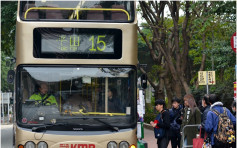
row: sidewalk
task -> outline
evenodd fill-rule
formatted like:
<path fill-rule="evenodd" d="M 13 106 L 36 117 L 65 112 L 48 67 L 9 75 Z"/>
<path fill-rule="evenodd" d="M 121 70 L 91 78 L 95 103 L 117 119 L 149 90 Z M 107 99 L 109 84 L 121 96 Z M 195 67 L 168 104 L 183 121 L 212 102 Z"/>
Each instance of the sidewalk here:
<path fill-rule="evenodd" d="M 153 126 L 152 128 L 149 124 L 145 124 L 144 122 L 144 142 L 145 140 L 148 144 L 148 148 L 157 148 L 157 140 L 154 136 Z M 171 148 L 171 144 L 170 142 L 167 148 Z"/>
<path fill-rule="evenodd" d="M 8 117 L 6 116 L 4 116 L 4 120 L 2 116 L 1 118 L 1 125 L 13 124 L 12 123 L 12 118 L 13 117 L 9 118 L 9 123 L 8 121 Z M 3 123 L 3 121 L 4 121 L 4 122 Z"/>

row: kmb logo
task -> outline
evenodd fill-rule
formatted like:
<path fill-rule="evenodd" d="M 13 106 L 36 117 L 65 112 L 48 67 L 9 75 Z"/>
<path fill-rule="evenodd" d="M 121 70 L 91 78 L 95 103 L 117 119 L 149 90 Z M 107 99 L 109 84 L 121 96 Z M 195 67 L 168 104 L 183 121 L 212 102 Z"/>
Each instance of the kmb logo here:
<path fill-rule="evenodd" d="M 95 145 L 93 144 L 60 144 L 60 148 L 95 148 Z"/>

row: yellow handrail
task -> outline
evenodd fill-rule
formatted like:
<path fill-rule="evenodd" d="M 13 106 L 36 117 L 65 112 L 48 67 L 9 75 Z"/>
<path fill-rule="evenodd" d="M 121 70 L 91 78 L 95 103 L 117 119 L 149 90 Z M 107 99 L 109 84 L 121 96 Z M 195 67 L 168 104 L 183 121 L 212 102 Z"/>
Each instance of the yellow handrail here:
<path fill-rule="evenodd" d="M 87 112 L 85 113 L 81 110 L 77 111 L 79 112 L 72 112 L 72 114 L 76 114 L 89 115 L 104 115 L 115 116 L 113 115 L 122 116 L 126 116 L 126 114 L 124 113 L 109 113 L 95 112 Z"/>
<path fill-rule="evenodd" d="M 76 10 L 77 12 L 77 20 L 79 20 L 79 16 L 78 11 L 81 10 L 86 10 L 99 11 L 97 10 L 104 11 L 123 11 L 127 16 L 129 21 L 130 19 L 129 13 L 125 10 L 124 9 L 120 9 L 104 8 L 56 8 L 40 7 L 32 7 L 28 9 L 27 10 L 25 13 L 24 19 L 25 18 L 26 20 L 28 12 L 31 10 Z"/>

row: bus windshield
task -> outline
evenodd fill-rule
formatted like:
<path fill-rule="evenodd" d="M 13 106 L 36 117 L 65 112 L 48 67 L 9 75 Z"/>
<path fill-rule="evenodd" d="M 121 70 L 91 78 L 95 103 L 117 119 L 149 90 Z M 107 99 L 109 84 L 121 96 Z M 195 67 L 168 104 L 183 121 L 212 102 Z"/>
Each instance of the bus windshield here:
<path fill-rule="evenodd" d="M 72 131 L 76 127 L 88 125 L 82 129 L 97 127 L 102 127 L 101 130 L 105 126 L 104 122 L 113 126 L 120 127 L 120 128 L 133 126 L 132 124 L 136 123 L 136 106 L 135 108 L 136 100 L 136 70 L 132 67 L 82 67 L 78 66 L 72 67 L 68 66 L 62 67 L 54 66 L 20 66 L 17 71 L 20 82 L 17 88 L 17 106 L 19 110 L 17 114 L 17 122 L 20 126 L 27 127 L 32 127 L 49 124 L 64 123 L 68 124 Z M 98 119 L 103 122 L 94 121 L 94 119 Z"/>
<path fill-rule="evenodd" d="M 134 20 L 134 1 L 88 1 L 84 0 L 80 1 L 50 1 L 42 0 L 40 1 L 21 1 L 20 6 L 20 16 L 22 20 L 36 20 L 41 21 L 52 20 L 75 21 L 113 21 L 120 22 L 118 21 L 126 22 Z"/>

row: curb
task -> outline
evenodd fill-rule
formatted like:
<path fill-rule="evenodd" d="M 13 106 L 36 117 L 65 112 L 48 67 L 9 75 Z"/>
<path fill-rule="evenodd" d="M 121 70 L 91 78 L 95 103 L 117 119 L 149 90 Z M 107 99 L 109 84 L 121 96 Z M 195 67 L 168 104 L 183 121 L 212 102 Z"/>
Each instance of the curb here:
<path fill-rule="evenodd" d="M 153 128 L 150 124 L 144 123 L 143 125 L 145 126 L 143 127 L 149 130 L 153 130 Z"/>

